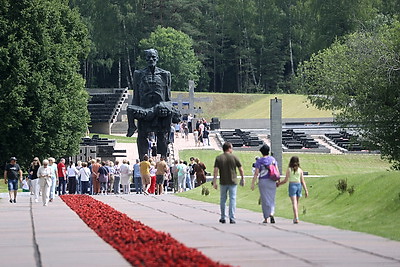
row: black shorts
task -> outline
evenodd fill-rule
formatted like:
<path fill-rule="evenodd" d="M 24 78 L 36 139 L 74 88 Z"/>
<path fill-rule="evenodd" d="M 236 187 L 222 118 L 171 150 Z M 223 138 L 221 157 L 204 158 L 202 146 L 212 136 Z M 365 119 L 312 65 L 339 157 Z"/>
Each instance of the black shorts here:
<path fill-rule="evenodd" d="M 156 175 L 156 184 L 160 185 L 164 183 L 164 175 Z"/>

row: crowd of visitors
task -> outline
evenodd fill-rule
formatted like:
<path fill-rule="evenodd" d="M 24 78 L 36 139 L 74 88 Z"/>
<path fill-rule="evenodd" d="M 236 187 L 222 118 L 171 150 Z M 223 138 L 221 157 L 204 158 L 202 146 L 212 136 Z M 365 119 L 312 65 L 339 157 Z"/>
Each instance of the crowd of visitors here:
<path fill-rule="evenodd" d="M 172 160 L 158 154 L 155 137 L 149 136 L 149 154 L 145 155 L 141 162 L 138 158 L 132 167 L 127 159 L 122 160 L 122 165 L 118 160 L 114 162 L 108 160 L 94 159 L 87 162 L 75 162 L 61 158 L 57 164 L 55 159 L 51 157 L 40 162 L 39 158 L 35 157 L 27 169 L 28 173 L 27 177 L 23 179 L 23 174 L 20 166 L 16 163 L 17 159 L 13 156 L 5 168 L 4 177 L 9 189 L 10 203 L 16 203 L 18 184 L 18 179 L 24 191 L 29 191 L 32 196 L 34 202 L 38 202 L 41 194 L 44 207 L 53 201 L 56 195 L 71 194 L 90 194 L 94 195 L 121 194 L 129 194 L 133 191 L 137 194 L 147 195 L 152 194 L 159 195 L 169 192 L 183 192 L 202 185 L 207 181 L 206 165 L 195 157 L 190 157 L 189 161 L 182 159 Z M 303 189 L 307 198 L 308 192 L 298 157 L 292 156 L 283 180 L 271 178 L 271 165 L 278 169 L 278 163 L 274 157 L 269 155 L 270 149 L 268 145 L 264 145 L 260 148 L 261 156 L 256 158 L 252 168 L 253 177 L 250 188 L 254 190 L 257 182 L 260 194 L 260 202 L 264 218 L 263 223 L 275 223 L 275 196 L 277 188 L 289 181 L 289 195 L 293 209 L 293 223 L 299 223 L 298 206 Z M 236 223 L 235 213 L 237 184 L 244 186 L 244 172 L 241 162 L 233 153 L 233 145 L 227 142 L 223 146 L 223 153 L 215 158 L 212 184 L 215 189 L 220 188 L 220 208 L 221 212 L 220 223 L 226 223 L 226 202 L 229 196 L 229 208 L 228 217 L 230 223 Z M 208 126 L 206 120 L 200 119 L 193 125 L 185 121 L 171 128 L 171 138 L 186 138 L 191 129 L 195 140 L 195 146 L 209 146 L 208 133 Z M 240 181 L 237 177 L 237 169 L 241 177 Z M 219 187 L 216 181 L 219 175 Z"/>
<path fill-rule="evenodd" d="M 210 146 L 209 136 L 210 132 L 210 128 L 208 123 L 207 123 L 206 119 L 202 118 L 196 121 L 196 125 L 192 125 L 193 118 L 189 115 L 187 118 L 179 123 L 172 125 L 169 137 L 169 141 L 174 144 L 175 138 L 183 138 L 187 141 L 189 141 L 189 133 L 193 133 L 194 138 L 195 146 L 199 147 L 202 146 Z"/>
<path fill-rule="evenodd" d="M 77 162 L 69 161 L 66 168 L 66 161 L 63 157 L 58 162 L 53 158 L 49 158 L 40 162 L 39 158 L 35 157 L 28 168 L 28 174 L 26 178 L 22 180 L 22 171 L 20 167 L 16 162 L 16 158 L 12 157 L 6 166 L 5 173 L 5 180 L 8 184 L 10 195 L 10 202 L 15 204 L 18 187 L 18 179 L 21 178 L 20 183 L 32 196 L 34 202 L 38 202 L 41 195 L 44 207 L 54 200 L 55 195 L 72 194 L 91 194 L 96 195 L 119 194 L 130 194 L 132 190 L 138 194 L 163 194 L 169 191 L 174 192 L 181 192 L 192 189 L 206 182 L 205 169 L 205 165 L 197 158 L 191 157 L 189 165 L 186 161 L 176 161 L 171 164 L 163 157 L 150 157 L 146 155 L 141 163 L 138 158 L 135 164 L 131 167 L 130 162 L 124 158 L 121 165 L 118 161 L 101 161 L 101 159 L 93 159 L 87 162 Z"/>

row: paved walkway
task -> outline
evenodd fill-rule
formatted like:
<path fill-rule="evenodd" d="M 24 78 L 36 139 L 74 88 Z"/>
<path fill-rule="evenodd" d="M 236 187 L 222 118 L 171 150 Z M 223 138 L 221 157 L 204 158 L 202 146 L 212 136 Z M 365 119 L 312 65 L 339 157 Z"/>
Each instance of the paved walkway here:
<path fill-rule="evenodd" d="M 8 194 L 1 193 L 0 196 L 0 266 L 7 266 L 28 267 L 35 266 L 39 267 L 44 266 L 130 266 L 118 252 L 106 243 L 79 218 L 61 199 L 57 198 L 45 208 L 40 201 L 39 203 L 32 202 L 29 193 L 19 193 L 17 197 L 17 203 L 13 204 L 8 202 Z"/>
<path fill-rule="evenodd" d="M 126 214 L 134 220 L 138 220 L 157 230 L 168 232 L 175 238 L 190 247 L 197 248 L 212 259 L 237 266 L 374 266 L 378 265 L 393 266 L 400 266 L 400 243 L 382 238 L 366 234 L 340 230 L 330 227 L 301 222 L 294 226 L 289 219 L 276 218 L 277 224 L 260 224 L 262 214 L 241 209 L 237 209 L 237 225 L 218 223 L 219 205 L 186 199 L 171 194 L 159 196 L 132 195 L 98 196 L 96 198 Z M 9 203 L 6 194 L 1 194 L 0 205 L 0 257 L 2 265 L 13 266 L 125 266 L 129 265 L 114 249 L 103 241 L 81 221 L 82 220 L 58 198 L 47 207 L 30 201 L 30 196 L 20 194 L 16 204 Z"/>

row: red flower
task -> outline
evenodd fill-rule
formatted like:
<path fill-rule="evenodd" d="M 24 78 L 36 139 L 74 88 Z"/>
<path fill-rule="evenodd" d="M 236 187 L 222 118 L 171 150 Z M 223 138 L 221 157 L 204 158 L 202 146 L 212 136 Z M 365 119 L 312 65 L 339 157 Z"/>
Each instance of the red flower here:
<path fill-rule="evenodd" d="M 87 195 L 62 195 L 61 197 L 68 206 L 77 213 L 80 218 L 104 240 L 117 250 L 130 263 L 134 266 L 218 266 L 229 266 L 213 261 L 197 250 L 192 248 L 187 247 L 173 238 L 168 234 L 154 230 L 138 221 L 134 221 L 126 215 L 99 201 Z"/>

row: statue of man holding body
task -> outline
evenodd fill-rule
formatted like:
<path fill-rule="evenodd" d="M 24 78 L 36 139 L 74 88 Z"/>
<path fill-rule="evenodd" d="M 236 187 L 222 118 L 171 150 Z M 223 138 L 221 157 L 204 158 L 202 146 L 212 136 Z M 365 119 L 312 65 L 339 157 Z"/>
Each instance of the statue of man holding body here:
<path fill-rule="evenodd" d="M 144 156 L 148 152 L 148 137 L 150 133 L 154 132 L 157 139 L 157 153 L 165 158 L 167 153 L 168 137 L 171 123 L 179 122 L 180 113 L 172 106 L 171 97 L 171 73 L 156 66 L 159 58 L 157 50 L 153 49 L 145 50 L 145 56 L 148 67 L 134 72 L 134 77 L 133 88 L 134 92 L 132 102 L 127 109 L 128 121 L 128 131 L 127 136 L 132 136 L 137 129 L 138 133 L 137 143 L 140 161 Z M 139 122 L 135 125 L 134 118 Z"/>

